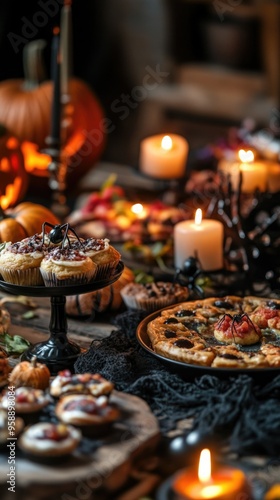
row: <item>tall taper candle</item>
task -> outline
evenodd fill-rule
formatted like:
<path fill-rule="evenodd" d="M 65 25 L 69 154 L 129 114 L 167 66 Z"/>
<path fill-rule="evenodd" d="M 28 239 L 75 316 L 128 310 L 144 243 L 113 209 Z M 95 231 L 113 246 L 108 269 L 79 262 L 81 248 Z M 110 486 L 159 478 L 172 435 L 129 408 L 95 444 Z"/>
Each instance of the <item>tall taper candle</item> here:
<path fill-rule="evenodd" d="M 60 41 L 59 28 L 57 27 L 53 29 L 52 51 L 51 72 L 52 72 L 51 76 L 53 84 L 53 98 L 52 103 L 51 124 L 50 139 L 53 145 L 59 146 L 60 142 L 61 112 L 61 106 L 60 69 L 61 65 L 60 56 Z"/>
<path fill-rule="evenodd" d="M 72 74 L 72 11 L 71 7 L 72 1 L 70 0 L 64 0 L 64 5 L 61 10 L 61 88 L 62 96 L 69 95 L 69 80 Z"/>

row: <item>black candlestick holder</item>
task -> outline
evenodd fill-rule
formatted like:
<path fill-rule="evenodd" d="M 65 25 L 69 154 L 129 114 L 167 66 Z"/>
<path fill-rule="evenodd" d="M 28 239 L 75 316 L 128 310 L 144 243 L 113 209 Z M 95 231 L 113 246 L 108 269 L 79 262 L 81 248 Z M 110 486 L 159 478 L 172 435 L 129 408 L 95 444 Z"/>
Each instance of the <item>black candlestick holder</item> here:
<path fill-rule="evenodd" d="M 124 266 L 123 262 L 119 262 L 115 272 L 109 277 L 105 279 L 84 284 L 51 287 L 43 286 L 25 286 L 17 285 L 4 281 L 0 281 L 0 286 L 4 291 L 15 295 L 19 295 L 36 297 L 50 297 L 51 311 L 50 323 L 49 328 L 50 332 L 50 336 L 48 340 L 38 343 L 28 348 L 23 354 L 21 359 L 30 361 L 35 356 L 39 362 L 47 365 L 52 375 L 56 374 L 59 370 L 68 369 L 73 370 L 74 364 L 81 352 L 80 346 L 68 339 L 67 334 L 67 320 L 65 308 L 66 296 L 71 295 L 76 295 L 99 290 L 117 281 L 123 272 Z"/>
<path fill-rule="evenodd" d="M 51 137 L 47 137 L 46 140 L 47 148 L 42 151 L 51 157 L 51 161 L 48 166 L 49 176 L 49 186 L 52 192 L 52 198 L 51 209 L 56 216 L 62 221 L 69 214 L 69 208 L 67 205 L 66 191 L 67 161 L 66 156 L 62 153 L 60 141 Z"/>
<path fill-rule="evenodd" d="M 147 179 L 153 182 L 157 187 L 157 191 L 161 193 L 161 200 L 168 205 L 173 206 L 180 204 L 184 199 L 185 192 L 186 170 L 181 177 L 168 178 L 151 176 L 143 172 L 137 168 L 135 173 L 140 177 Z"/>

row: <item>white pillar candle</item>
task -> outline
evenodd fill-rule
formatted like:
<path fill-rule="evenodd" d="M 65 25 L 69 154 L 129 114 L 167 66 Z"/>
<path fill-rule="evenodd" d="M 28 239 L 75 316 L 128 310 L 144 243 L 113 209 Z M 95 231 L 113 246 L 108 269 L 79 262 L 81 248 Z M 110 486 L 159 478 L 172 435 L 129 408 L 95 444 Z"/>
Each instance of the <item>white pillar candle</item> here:
<path fill-rule="evenodd" d="M 171 179 L 183 177 L 185 172 L 189 148 L 187 140 L 181 136 L 176 134 L 164 135 L 156 135 L 146 138 L 141 142 L 140 147 L 139 167 L 142 172 L 151 177 L 163 179 Z"/>
<path fill-rule="evenodd" d="M 223 238 L 224 234 L 223 225 L 220 221 L 209 219 L 202 220 L 202 213 L 200 208 L 196 212 L 195 220 L 184 221 L 177 223 L 174 227 L 174 250 L 175 268 L 179 268 L 182 269 L 184 261 L 190 257 L 197 257 L 203 270 L 209 271 L 221 269 L 223 266 Z"/>
<path fill-rule="evenodd" d="M 232 184 L 232 188 L 235 192 L 238 189 L 240 177 L 240 173 L 242 173 L 242 180 L 241 191 L 244 193 L 253 193 L 257 188 L 263 193 L 267 188 L 267 178 L 268 174 L 266 162 L 261 160 L 255 161 L 254 154 L 251 150 L 246 151 L 242 149 L 238 154 L 240 161 L 236 161 L 230 162 L 222 160 L 219 164 L 218 169 L 221 172 L 226 176 L 229 176 Z"/>
<path fill-rule="evenodd" d="M 247 193 L 253 193 L 257 188 L 262 192 L 266 191 L 267 184 L 267 168 L 265 162 L 259 161 L 258 162 L 254 161 L 254 155 L 252 151 L 239 150 L 239 157 L 241 161 L 240 167 L 240 171 L 242 174 L 242 184 L 241 188 L 242 192 Z"/>

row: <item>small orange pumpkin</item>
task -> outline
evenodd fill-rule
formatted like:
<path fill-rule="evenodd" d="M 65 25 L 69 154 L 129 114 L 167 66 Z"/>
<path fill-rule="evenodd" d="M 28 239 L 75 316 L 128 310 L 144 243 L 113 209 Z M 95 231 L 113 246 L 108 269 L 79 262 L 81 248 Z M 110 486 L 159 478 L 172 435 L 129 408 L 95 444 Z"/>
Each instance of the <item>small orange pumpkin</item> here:
<path fill-rule="evenodd" d="M 70 316 L 75 316 L 79 317 L 88 316 L 94 316 L 95 312 L 116 311 L 120 308 L 123 303 L 120 291 L 127 283 L 134 281 L 135 277 L 133 272 L 129 268 L 125 266 L 122 274 L 118 280 L 112 284 L 100 290 L 80 295 L 70 296 L 66 296 L 66 313 Z"/>
<path fill-rule="evenodd" d="M 11 372 L 9 376 L 9 382 L 16 387 L 23 387 L 21 386 L 31 387 L 44 390 L 44 389 L 48 388 L 50 379 L 50 372 L 48 368 L 45 364 L 38 363 L 36 357 L 33 357 L 31 362 L 27 361 L 23 361 L 16 365 Z"/>
<path fill-rule="evenodd" d="M 61 223 L 49 209 L 42 205 L 29 202 L 22 202 L 14 208 L 9 209 L 5 212 L 0 210 L 0 242 L 10 241 L 15 242 L 19 241 L 26 237 L 34 235 L 36 233 L 41 232 L 43 223 L 48 222 L 53 225 Z"/>
<path fill-rule="evenodd" d="M 4 126 L 0 124 L 0 207 L 4 210 L 17 204 L 23 197 L 26 191 L 28 183 L 28 177 L 25 169 L 23 153 L 22 153 L 19 140 L 10 133 Z"/>

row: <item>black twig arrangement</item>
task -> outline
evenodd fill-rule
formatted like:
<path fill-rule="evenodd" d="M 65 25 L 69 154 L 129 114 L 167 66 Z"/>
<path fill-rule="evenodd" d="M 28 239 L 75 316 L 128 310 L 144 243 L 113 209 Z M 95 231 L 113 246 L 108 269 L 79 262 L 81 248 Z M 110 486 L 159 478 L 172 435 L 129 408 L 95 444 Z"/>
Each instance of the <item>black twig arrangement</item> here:
<path fill-rule="evenodd" d="M 272 289 L 280 286 L 280 268 L 279 261 L 280 237 L 280 193 L 256 192 L 252 195 L 245 195 L 242 191 L 242 174 L 240 174 L 239 184 L 236 192 L 233 191 L 230 177 L 222 179 L 216 194 L 208 205 L 207 216 L 217 218 L 223 222 L 225 230 L 224 253 L 227 271 L 239 271 L 244 275 L 248 290 L 255 293 L 255 285 L 256 281 L 263 283 L 264 289 L 269 285 Z"/>

